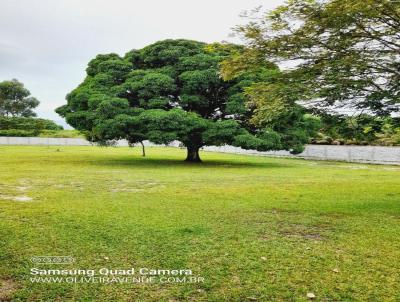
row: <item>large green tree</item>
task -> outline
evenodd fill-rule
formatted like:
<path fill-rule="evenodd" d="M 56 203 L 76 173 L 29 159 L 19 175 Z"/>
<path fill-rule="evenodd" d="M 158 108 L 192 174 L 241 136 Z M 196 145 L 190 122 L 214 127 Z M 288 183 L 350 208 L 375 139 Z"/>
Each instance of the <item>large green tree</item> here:
<path fill-rule="evenodd" d="M 165 40 L 153 44 L 139 50 L 132 50 L 122 57 L 115 54 L 99 55 L 88 64 L 87 76 L 83 82 L 67 96 L 67 104 L 56 110 L 72 126 L 86 133 L 89 138 L 94 141 L 105 142 L 117 139 L 126 139 L 131 143 L 140 142 L 147 139 L 153 142 L 165 144 L 175 140 L 181 141 L 187 148 L 187 161 L 200 161 L 199 150 L 203 145 L 217 145 L 228 144 L 248 149 L 267 150 L 285 149 L 294 152 L 300 152 L 307 141 L 311 127 L 297 114 L 297 122 L 288 121 L 287 127 L 274 128 L 270 127 L 258 127 L 250 121 L 252 110 L 246 103 L 246 95 L 242 92 L 255 78 L 266 76 L 280 72 L 274 64 L 267 64 L 256 73 L 246 74 L 229 81 L 224 81 L 219 74 L 219 63 L 229 55 L 230 50 L 238 47 L 220 47 L 189 40 Z"/>
<path fill-rule="evenodd" d="M 0 116 L 25 117 L 32 117 L 37 115 L 33 110 L 35 108 L 39 105 L 39 101 L 35 98 L 30 96 L 29 90 L 24 87 L 23 83 L 22 83 L 15 79 L 12 80 L 0 82 Z"/>
<path fill-rule="evenodd" d="M 265 12 L 260 9 L 254 11 L 248 24 L 237 27 L 237 32 L 244 40 L 247 46 L 246 50 L 230 58 L 224 65 L 224 75 L 231 78 L 233 74 L 240 74 L 244 70 L 257 69 L 260 61 L 271 61 L 286 67 L 272 86 L 270 82 L 264 83 L 264 90 L 268 90 L 268 98 L 260 99 L 260 109 L 268 105 L 271 99 L 283 105 L 289 99 L 304 102 L 320 108 L 344 107 L 359 111 L 365 111 L 381 115 L 387 115 L 399 109 L 400 97 L 400 1 L 382 0 L 290 0 L 274 10 Z M 261 111 L 259 118 L 265 118 Z"/>

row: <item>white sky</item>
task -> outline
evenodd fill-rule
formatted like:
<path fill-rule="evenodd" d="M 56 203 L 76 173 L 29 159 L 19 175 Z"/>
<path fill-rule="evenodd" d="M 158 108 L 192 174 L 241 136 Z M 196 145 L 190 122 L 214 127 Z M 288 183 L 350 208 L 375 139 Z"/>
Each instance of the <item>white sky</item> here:
<path fill-rule="evenodd" d="M 0 81 L 15 78 L 23 82 L 30 91 L 41 103 L 36 111 L 40 117 L 52 119 L 65 126 L 60 117 L 54 112 L 55 108 L 65 103 L 65 95 L 74 88 L 83 80 L 87 62 L 98 54 L 114 52 L 122 55 L 131 49 L 137 49 L 159 40 L 170 38 L 184 38 L 208 42 L 228 40 L 233 26 L 245 21 L 239 17 L 241 12 L 252 9 L 260 5 L 267 9 L 271 9 L 284 2 L 281 0 L 148 0 L 144 1 L 128 0 L 0 0 Z"/>

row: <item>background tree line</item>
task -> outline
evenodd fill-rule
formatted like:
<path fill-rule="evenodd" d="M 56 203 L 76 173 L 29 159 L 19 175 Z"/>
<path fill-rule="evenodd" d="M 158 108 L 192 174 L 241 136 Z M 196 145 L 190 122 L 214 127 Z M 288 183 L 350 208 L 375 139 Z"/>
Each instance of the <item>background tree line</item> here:
<path fill-rule="evenodd" d="M 37 136 L 46 131 L 56 131 L 64 129 L 50 120 L 35 118 L 36 114 L 33 110 L 41 103 L 35 98 L 30 96 L 31 94 L 29 90 L 25 88 L 23 84 L 14 78 L 13 80 L 0 82 L 0 136 Z"/>

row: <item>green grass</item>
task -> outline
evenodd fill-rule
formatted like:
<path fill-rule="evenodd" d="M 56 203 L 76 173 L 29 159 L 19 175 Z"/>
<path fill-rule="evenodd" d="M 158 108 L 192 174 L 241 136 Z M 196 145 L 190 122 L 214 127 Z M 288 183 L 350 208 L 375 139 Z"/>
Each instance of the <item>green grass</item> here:
<path fill-rule="evenodd" d="M 190 164 L 183 162 L 185 151 L 171 148 L 148 148 L 148 157 L 142 159 L 139 149 L 87 147 L 22 147 L 2 146 L 0 150 L 0 261 L 1 298 L 17 301 L 307 301 L 307 293 L 314 293 L 317 301 L 400 301 L 400 245 L 400 167 L 245 156 L 202 152 L 203 164 Z M 195 275 L 205 277 L 205 283 L 135 284 L 102 284 L 30 283 L 29 272 L 32 267 L 47 268 L 141 268 L 191 269 Z M 71 265 L 48 265 L 31 263 L 30 258 L 35 255 L 71 255 L 77 260 Z M 24 202 L 14 200 L 17 196 L 34 198 Z"/>

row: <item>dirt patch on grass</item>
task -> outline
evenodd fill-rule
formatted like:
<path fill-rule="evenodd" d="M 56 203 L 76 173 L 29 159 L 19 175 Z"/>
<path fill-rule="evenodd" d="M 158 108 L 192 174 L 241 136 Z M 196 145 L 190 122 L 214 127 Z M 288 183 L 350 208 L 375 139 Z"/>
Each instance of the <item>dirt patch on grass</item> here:
<path fill-rule="evenodd" d="M 146 191 L 145 189 L 131 188 L 113 188 L 109 190 L 112 192 L 142 192 Z"/>
<path fill-rule="evenodd" d="M 26 181 L 22 182 L 20 179 L 19 184 L 19 185 L 4 184 L 0 184 L 0 200 L 10 200 L 14 201 L 23 202 L 32 201 L 30 200 L 34 199 L 26 195 L 28 190 L 32 187 L 28 185 Z"/>
<path fill-rule="evenodd" d="M 356 170 L 367 170 L 371 168 L 372 167 L 360 165 L 343 165 L 342 167 L 347 169 Z"/>
<path fill-rule="evenodd" d="M 299 240 L 304 240 L 321 241 L 326 240 L 334 234 L 337 229 L 337 221 L 343 217 L 339 214 L 333 213 L 330 215 L 310 215 L 300 211 L 289 209 L 271 208 L 259 210 L 257 213 L 252 212 L 251 215 L 245 215 L 246 219 L 246 223 L 252 226 L 252 228 L 257 235 L 258 240 L 263 241 L 273 240 L 281 238 L 291 238 Z"/>
<path fill-rule="evenodd" d="M 33 199 L 33 198 L 26 196 L 16 196 L 12 199 L 15 201 L 18 201 L 23 202 L 32 201 Z"/>
<path fill-rule="evenodd" d="M 138 181 L 136 182 L 115 182 L 113 183 L 111 188 L 110 189 L 111 192 L 149 192 L 164 188 L 166 186 L 158 182 L 152 181 Z"/>
<path fill-rule="evenodd" d="M 14 292 L 17 288 L 17 283 L 15 282 L 11 279 L 0 279 L 0 301 L 11 301 L 11 297 Z"/>
<path fill-rule="evenodd" d="M 264 234 L 260 234 L 262 235 L 259 235 L 258 239 L 261 241 L 269 241 L 273 238 L 271 236 Z"/>
<path fill-rule="evenodd" d="M 278 231 L 280 235 L 282 235 L 286 237 L 294 237 L 307 239 L 321 241 L 319 240 L 324 240 L 324 235 L 322 234 L 324 230 L 325 229 L 315 226 L 311 226 L 300 224 L 289 224 L 281 226 L 281 227 Z"/>
<path fill-rule="evenodd" d="M 384 167 L 386 168 L 382 168 L 382 170 L 393 171 L 400 171 L 400 166 L 399 168 L 395 167 L 390 167 L 388 168 Z"/>
<path fill-rule="evenodd" d="M 6 200 L 10 200 L 20 202 L 28 202 L 33 200 L 33 198 L 26 196 L 14 196 L 4 195 L 0 195 L 0 199 Z"/>
<path fill-rule="evenodd" d="M 22 192 L 27 190 L 31 187 L 27 186 L 18 186 L 15 188 L 19 191 L 23 191 Z"/>
<path fill-rule="evenodd" d="M 85 185 L 85 183 L 83 182 L 73 182 L 75 181 L 67 182 L 63 182 L 61 183 L 57 181 L 47 181 L 47 183 L 45 184 L 40 184 L 36 185 L 42 187 L 51 185 L 50 186 L 57 189 L 65 189 L 70 190 L 81 191 L 84 189 Z"/>
<path fill-rule="evenodd" d="M 265 213 L 271 213 L 275 215 L 283 214 L 288 215 L 295 216 L 299 216 L 303 213 L 297 210 L 286 209 L 276 208 L 271 208 L 270 210 Z"/>

